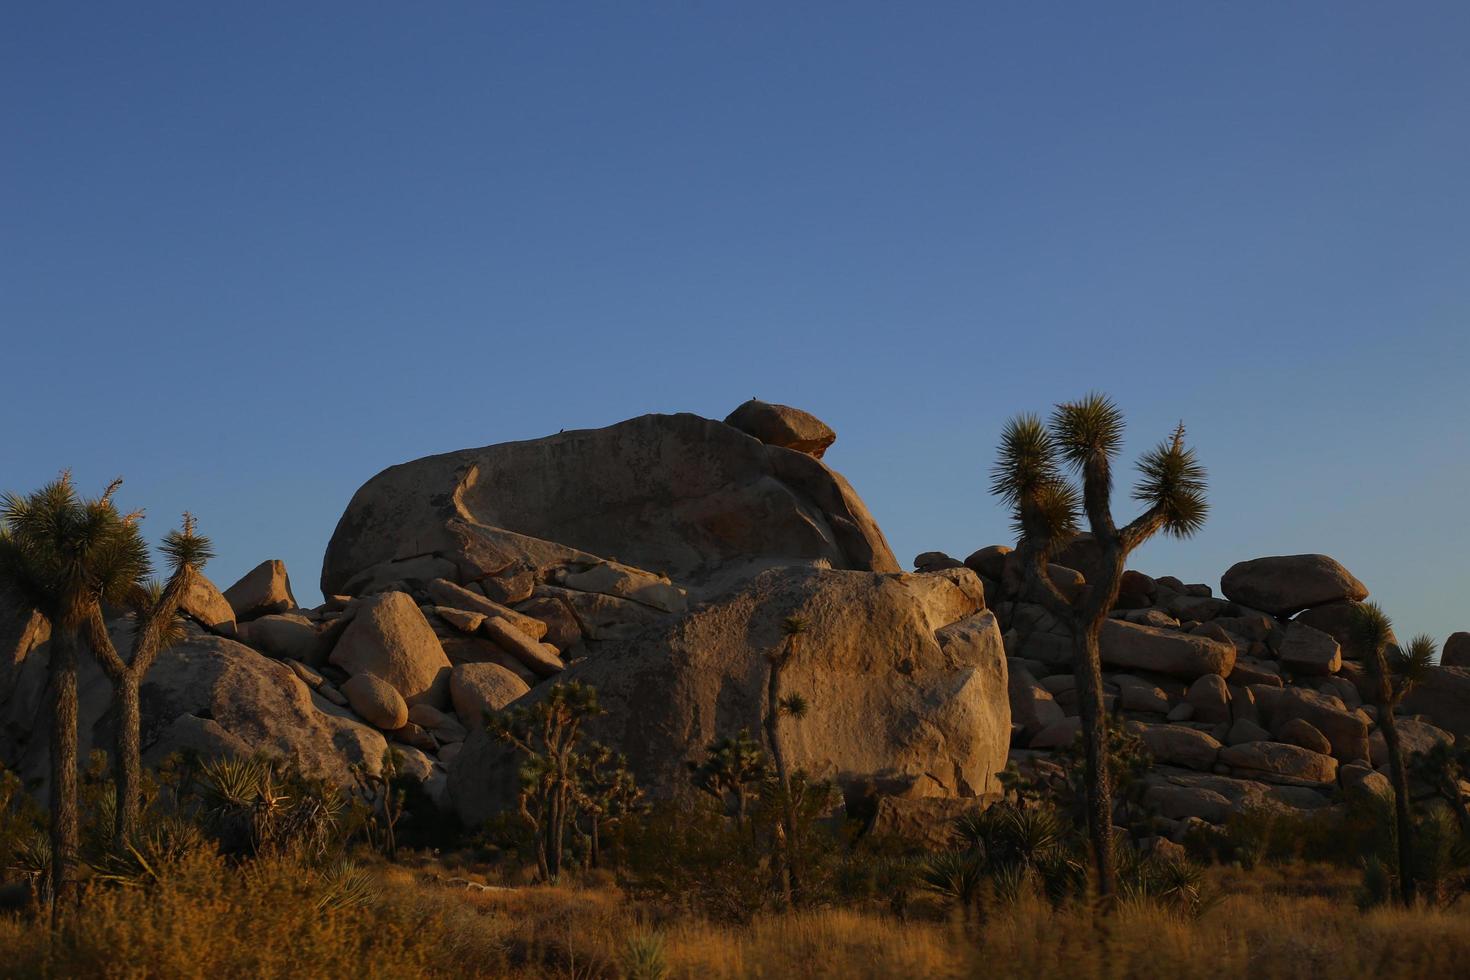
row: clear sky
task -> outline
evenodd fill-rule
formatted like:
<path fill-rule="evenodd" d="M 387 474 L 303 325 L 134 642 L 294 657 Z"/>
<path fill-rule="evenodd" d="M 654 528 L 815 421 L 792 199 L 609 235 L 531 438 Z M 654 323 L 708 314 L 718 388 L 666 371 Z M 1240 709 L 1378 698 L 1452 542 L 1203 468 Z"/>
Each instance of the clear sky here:
<path fill-rule="evenodd" d="M 1210 584 L 1236 559 L 1317 550 L 1339 557 L 1383 600 L 1402 631 L 1470 629 L 1470 434 L 1470 5 L 1463 3 L 528 3 L 6 3 L 0 18 L 0 486 L 29 490 L 69 465 L 90 490 L 124 473 L 126 506 L 147 506 L 155 539 L 188 507 L 219 546 L 212 574 L 224 586 L 264 557 L 285 558 L 303 599 L 313 600 L 323 547 L 353 490 L 382 467 L 421 455 L 679 410 L 720 417 L 751 395 L 814 410 L 840 433 L 827 460 L 853 480 L 904 562 L 930 548 L 958 555 L 1006 538 L 1006 518 L 984 490 L 1000 424 L 1011 413 L 1104 388 L 1129 412 L 1130 459 L 1184 418 L 1212 474 L 1213 518 L 1195 541 L 1147 545 L 1135 566 Z"/>

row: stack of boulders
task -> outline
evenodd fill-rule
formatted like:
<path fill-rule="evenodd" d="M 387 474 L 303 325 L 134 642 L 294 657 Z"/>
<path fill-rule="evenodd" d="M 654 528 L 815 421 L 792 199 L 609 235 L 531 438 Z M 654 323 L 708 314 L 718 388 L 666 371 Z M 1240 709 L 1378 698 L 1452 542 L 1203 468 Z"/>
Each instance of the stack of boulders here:
<path fill-rule="evenodd" d="M 1376 725 L 1370 674 L 1353 636 L 1356 607 L 1369 596 L 1365 585 L 1330 556 L 1310 554 L 1267 557 L 1237 563 L 1223 575 L 1218 597 L 1210 586 L 1128 570 L 1100 637 L 1106 708 L 1142 738 L 1154 759 L 1142 801 L 1177 839 L 1199 821 L 1217 825 L 1245 809 L 1313 810 L 1339 803 L 1355 792 L 1388 792 L 1386 748 Z M 937 551 L 916 558 L 918 569 L 969 567 L 981 577 L 1005 633 L 1012 715 L 1011 763 L 1038 775 L 1055 770 L 1054 751 L 1073 742 L 1079 730 L 1072 633 L 1024 586 L 1017 554 L 1007 546 L 990 546 L 959 561 Z M 1420 751 L 1470 731 L 1470 636 L 1458 633 L 1445 644 L 1444 659 L 1401 705 L 1397 724 L 1407 752 Z M 1081 534 L 1054 559 L 1049 575 L 1063 592 L 1084 590 L 1098 553 L 1090 534 Z"/>
<path fill-rule="evenodd" d="M 162 655 L 143 686 L 145 761 L 185 748 L 208 754 L 264 752 L 289 758 L 309 773 L 350 785 L 356 770 L 376 771 L 389 746 L 434 798 L 473 825 L 512 803 L 516 761 L 485 732 L 485 713 L 536 701 L 558 680 L 594 685 L 606 713 L 588 724 L 589 735 L 626 754 L 640 783 L 654 797 L 693 792 L 687 770 L 712 740 L 762 723 L 768 651 L 780 643 L 782 620 L 798 614 L 812 623 L 804 651 L 789 668 L 786 683 L 812 704 L 807 718 L 786 722 L 793 764 L 840 783 L 848 804 L 885 811 L 995 795 L 1011 732 L 1004 645 L 978 576 L 967 568 L 903 574 L 868 510 L 845 480 L 821 461 L 836 435 L 818 419 L 797 409 L 752 400 L 722 422 L 685 414 L 643 416 L 616 425 L 430 457 L 383 470 L 354 495 L 329 543 L 321 573 L 323 604 L 301 609 L 282 563 L 267 560 L 223 592 L 201 580 L 184 602 L 189 634 Z M 45 725 L 34 725 L 45 684 L 46 638 L 0 616 L 0 758 L 37 784 L 47 779 Z M 83 687 L 83 748 L 107 748 L 109 684 L 90 666 Z M 122 642 L 132 623 L 122 616 L 112 624 Z"/>

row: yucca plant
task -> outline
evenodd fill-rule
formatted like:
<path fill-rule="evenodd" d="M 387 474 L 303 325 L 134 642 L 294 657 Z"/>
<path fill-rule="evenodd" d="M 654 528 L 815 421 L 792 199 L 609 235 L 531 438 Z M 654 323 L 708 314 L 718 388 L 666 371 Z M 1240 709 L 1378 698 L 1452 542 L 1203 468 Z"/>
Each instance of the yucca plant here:
<path fill-rule="evenodd" d="M 1425 676 L 1433 665 L 1437 648 L 1433 639 L 1424 634 L 1417 635 L 1404 647 L 1393 646 L 1392 622 L 1379 605 L 1369 602 L 1358 607 L 1354 629 L 1357 646 L 1367 651 L 1370 670 L 1374 683 L 1374 698 L 1377 708 L 1376 720 L 1383 735 L 1388 754 L 1394 794 L 1395 833 L 1398 852 L 1399 897 L 1405 906 L 1413 905 L 1416 891 L 1414 860 L 1414 829 L 1410 806 L 1407 766 L 1394 715 L 1395 710 L 1411 687 Z"/>
<path fill-rule="evenodd" d="M 620 960 L 626 980 L 665 980 L 669 975 L 665 940 L 660 933 L 645 931 L 628 936 Z"/>
<path fill-rule="evenodd" d="M 990 489 L 1012 509 L 1023 580 L 1028 590 L 1072 633 L 1087 782 L 1087 821 L 1099 894 L 1106 902 L 1115 892 L 1114 847 L 1112 837 L 1112 793 L 1105 733 L 1099 643 L 1101 627 L 1116 600 L 1127 556 L 1158 532 L 1182 538 L 1193 535 L 1204 523 L 1207 513 L 1205 470 L 1184 442 L 1184 425 L 1140 460 L 1133 498 L 1144 506 L 1143 514 L 1120 528 L 1111 514 L 1112 464 L 1122 446 L 1123 415 L 1107 396 L 1093 393 L 1077 401 L 1056 405 L 1048 423 L 1031 414 L 1014 417 L 1005 427 Z M 1082 592 L 1071 599 L 1049 578 L 1048 561 L 1077 533 L 1079 513 L 1084 513 L 1101 554 Z M 1070 468 L 1081 488 L 1066 473 Z"/>
<path fill-rule="evenodd" d="M 922 887 L 951 905 L 959 907 L 967 919 L 977 905 L 986 881 L 984 859 L 978 852 L 966 850 L 937 853 L 926 859 L 919 869 L 919 881 Z"/>
<path fill-rule="evenodd" d="M 317 912 L 365 907 L 371 902 L 377 888 L 372 876 L 366 869 L 344 858 L 333 863 L 322 873 L 319 882 L 319 891 L 315 906 Z"/>

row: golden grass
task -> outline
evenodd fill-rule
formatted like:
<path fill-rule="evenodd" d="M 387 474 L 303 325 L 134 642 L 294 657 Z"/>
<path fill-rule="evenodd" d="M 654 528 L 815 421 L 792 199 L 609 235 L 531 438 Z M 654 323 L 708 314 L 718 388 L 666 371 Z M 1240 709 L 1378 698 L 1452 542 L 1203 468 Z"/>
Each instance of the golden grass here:
<path fill-rule="evenodd" d="M 1353 906 L 1353 876 L 1317 867 L 1213 872 L 1212 883 L 1228 897 L 1198 920 L 1185 920 L 1154 907 L 1126 907 L 1102 921 L 1079 909 L 1057 911 L 1032 898 L 973 923 L 931 912 L 906 922 L 874 909 L 832 909 L 758 918 L 746 925 L 720 924 L 632 899 L 605 881 L 593 887 L 468 889 L 443 882 L 460 871 L 387 867 L 376 870 L 376 896 L 367 908 L 320 911 L 308 874 L 288 863 L 259 862 L 247 875 L 230 871 L 213 858 L 198 858 L 153 890 L 94 889 L 71 931 L 54 943 L 45 930 L 20 917 L 0 917 L 0 975 L 10 977 L 192 978 L 273 977 L 619 977 L 630 936 L 660 935 L 670 977 L 701 979 L 802 977 L 1037 977 L 1082 980 L 1142 977 L 1374 978 L 1470 976 L 1470 924 L 1462 909 L 1360 912 Z"/>

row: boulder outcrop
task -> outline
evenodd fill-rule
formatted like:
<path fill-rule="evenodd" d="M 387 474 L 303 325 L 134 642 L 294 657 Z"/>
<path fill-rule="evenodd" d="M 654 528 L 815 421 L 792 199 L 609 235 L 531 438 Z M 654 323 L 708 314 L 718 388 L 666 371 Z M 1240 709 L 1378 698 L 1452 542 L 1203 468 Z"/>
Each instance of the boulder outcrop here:
<path fill-rule="evenodd" d="M 555 568 L 578 570 L 607 558 L 669 577 L 677 585 L 708 596 L 774 566 L 827 564 L 832 568 L 892 572 L 900 568 L 875 522 L 846 481 L 810 454 L 760 442 L 734 426 L 688 414 L 643 416 L 611 426 L 433 456 L 388 468 L 355 493 L 328 545 L 321 579 L 324 594 L 339 594 L 354 577 L 375 566 L 430 555 L 455 563 L 462 585 L 520 564 L 544 574 Z"/>
<path fill-rule="evenodd" d="M 781 642 L 781 624 L 788 616 L 801 616 L 811 624 L 801 650 L 786 670 L 784 686 L 811 702 L 807 717 L 782 722 L 793 765 L 836 780 L 848 796 L 979 797 L 996 792 L 1011 729 L 1005 657 L 993 615 L 986 610 L 979 580 L 967 568 L 929 574 L 885 575 L 872 572 L 786 569 L 768 571 L 730 594 L 653 625 L 629 639 L 601 644 L 595 656 L 569 666 L 561 678 L 594 686 L 607 714 L 587 724 L 588 735 L 626 753 L 640 783 L 657 797 L 693 793 L 686 764 L 702 759 L 707 745 L 720 736 L 761 727 L 767 672 L 766 652 Z M 450 789 L 463 820 L 474 825 L 505 804 L 509 787 L 492 785 L 511 776 L 499 748 L 482 732 L 473 732 L 450 768 Z"/>

